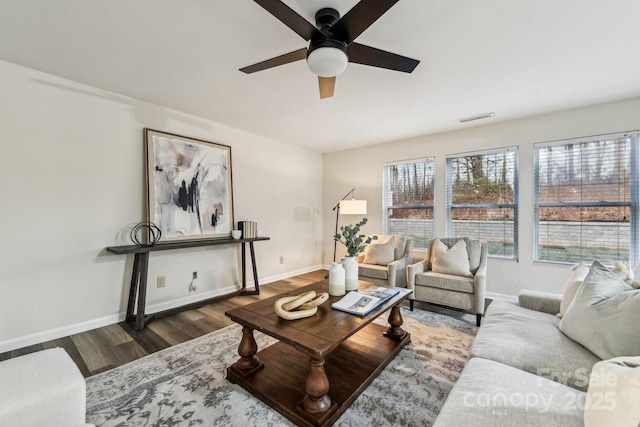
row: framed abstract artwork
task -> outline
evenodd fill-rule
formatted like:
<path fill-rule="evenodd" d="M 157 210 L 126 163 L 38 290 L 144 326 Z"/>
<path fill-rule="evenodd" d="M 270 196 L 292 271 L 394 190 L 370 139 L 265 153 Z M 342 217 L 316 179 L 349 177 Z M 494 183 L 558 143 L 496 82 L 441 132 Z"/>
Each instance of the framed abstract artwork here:
<path fill-rule="evenodd" d="M 162 234 L 160 241 L 171 241 L 229 237 L 234 226 L 233 208 L 231 158 L 231 147 L 224 145 L 144 128 L 147 187 L 147 202 L 148 220 L 158 226 Z"/>

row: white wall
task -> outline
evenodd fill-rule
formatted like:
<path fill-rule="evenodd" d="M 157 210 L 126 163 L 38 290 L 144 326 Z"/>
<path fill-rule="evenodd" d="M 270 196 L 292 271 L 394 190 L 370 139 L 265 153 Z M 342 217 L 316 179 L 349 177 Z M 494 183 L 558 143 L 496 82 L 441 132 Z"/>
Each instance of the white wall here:
<path fill-rule="evenodd" d="M 116 322 L 122 318 L 128 291 L 132 257 L 107 254 L 104 247 L 128 243 L 121 233 L 124 227 L 145 219 L 144 195 L 143 128 L 145 127 L 225 144 L 232 146 L 235 220 L 255 220 L 272 240 L 255 244 L 261 283 L 329 265 L 333 255 L 334 204 L 354 186 L 357 198 L 367 198 L 369 206 L 367 233 L 381 231 L 381 170 L 383 162 L 435 155 L 437 162 L 436 234 L 444 235 L 444 185 L 445 155 L 452 153 L 516 145 L 520 146 L 520 261 L 489 260 L 488 291 L 514 295 L 522 288 L 561 292 L 568 269 L 533 264 L 532 205 L 532 147 L 535 142 L 614 132 L 640 128 L 640 98 L 610 104 L 372 146 L 366 148 L 321 155 L 209 121 L 5 62 L 0 60 L 0 132 L 3 165 L 0 170 L 0 352 Z M 238 250 L 233 246 L 155 253 L 151 255 L 148 303 L 152 311 L 167 307 L 178 302 L 217 294 L 238 286 Z M 200 273 L 200 291 L 195 295 L 187 293 L 192 271 Z M 167 276 L 167 288 L 157 289 L 154 285 L 156 276 Z M 356 218 L 341 217 L 342 225 Z"/>
<path fill-rule="evenodd" d="M 108 254 L 104 247 L 131 243 L 120 232 L 125 226 L 145 220 L 143 142 L 143 127 L 231 145 L 235 220 L 254 220 L 271 240 L 255 244 L 261 283 L 320 268 L 322 260 L 322 155 L 202 119 L 5 62 L 0 60 L 0 134 L 2 150 L 0 173 L 0 352 L 112 323 L 122 319 L 128 294 L 132 257 Z M 214 247 L 152 253 L 150 259 L 148 305 L 153 312 L 182 301 L 210 296 L 236 288 L 238 281 L 239 246 Z M 193 270 L 199 273 L 200 291 L 189 295 L 188 286 Z M 156 276 L 166 276 L 166 288 L 156 289 Z M 284 264 L 279 263 L 279 256 L 284 256 Z"/>
<path fill-rule="evenodd" d="M 487 286 L 489 292 L 511 295 L 516 295 L 523 288 L 543 291 L 563 293 L 569 268 L 533 263 L 533 144 L 539 142 L 632 130 L 640 128 L 640 97 L 630 100 L 506 122 L 464 129 L 457 131 L 386 143 L 359 149 L 326 154 L 324 160 L 324 207 L 334 206 L 346 192 L 356 186 L 356 197 L 368 199 L 368 223 L 364 231 L 368 233 L 381 233 L 382 225 L 381 198 L 382 194 L 382 163 L 435 155 L 436 161 L 436 236 L 444 236 L 445 177 L 446 155 L 500 147 L 519 146 L 520 156 L 519 245 L 519 262 L 496 259 L 489 259 Z M 335 216 L 326 208 L 323 217 L 324 236 L 330 236 L 334 233 Z M 329 265 L 333 255 L 333 244 L 331 240 L 324 239 L 324 265 Z M 340 217 L 340 225 L 357 222 L 359 217 Z M 339 244 L 338 260 L 344 252 Z"/>

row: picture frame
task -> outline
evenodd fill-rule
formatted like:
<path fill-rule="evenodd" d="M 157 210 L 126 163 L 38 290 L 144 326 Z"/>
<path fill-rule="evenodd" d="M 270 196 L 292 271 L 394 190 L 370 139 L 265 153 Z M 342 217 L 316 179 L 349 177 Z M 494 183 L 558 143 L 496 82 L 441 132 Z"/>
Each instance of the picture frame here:
<path fill-rule="evenodd" d="M 145 128 L 144 133 L 145 161 L 146 165 L 147 219 L 161 230 L 160 242 L 193 240 L 213 238 L 229 238 L 234 227 L 231 155 L 230 146 Z"/>

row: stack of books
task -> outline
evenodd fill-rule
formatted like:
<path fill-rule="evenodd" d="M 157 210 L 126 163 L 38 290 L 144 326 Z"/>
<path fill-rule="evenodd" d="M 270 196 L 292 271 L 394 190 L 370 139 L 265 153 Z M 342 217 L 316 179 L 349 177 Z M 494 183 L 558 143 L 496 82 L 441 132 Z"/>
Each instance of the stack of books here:
<path fill-rule="evenodd" d="M 241 238 L 245 239 L 256 238 L 257 236 L 257 223 L 253 221 L 238 221 L 238 228 L 242 233 Z"/>

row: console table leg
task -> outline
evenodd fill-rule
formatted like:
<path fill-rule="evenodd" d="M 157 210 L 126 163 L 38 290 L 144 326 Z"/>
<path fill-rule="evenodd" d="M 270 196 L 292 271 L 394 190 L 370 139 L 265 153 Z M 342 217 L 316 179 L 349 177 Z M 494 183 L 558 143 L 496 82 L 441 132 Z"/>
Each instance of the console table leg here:
<path fill-rule="evenodd" d="M 329 387 L 329 382 L 324 367 L 325 359 L 311 359 L 309 372 L 305 384 L 305 390 L 306 394 L 302 402 L 303 409 L 310 414 L 317 415 L 326 411 L 332 407 L 332 401 L 328 395 Z"/>
<path fill-rule="evenodd" d="M 388 319 L 388 321 L 391 326 L 389 328 L 384 334 L 386 336 L 397 341 L 401 341 L 405 336 L 408 333 L 402 329 L 401 326 L 403 324 L 403 320 L 400 309 L 400 305 L 397 304 L 392 307 Z"/>
<path fill-rule="evenodd" d="M 255 259 L 255 255 L 254 246 L 253 242 L 249 242 L 250 251 L 252 266 L 253 276 L 254 280 L 255 294 L 258 295 L 260 294 L 258 279 L 256 263 Z"/>
<path fill-rule="evenodd" d="M 264 365 L 255 354 L 257 353 L 257 344 L 253 335 L 253 329 L 245 326 L 243 326 L 242 335 L 243 333 L 242 339 L 238 348 L 238 354 L 240 355 L 240 359 L 228 369 L 235 371 L 233 372 L 243 377 L 247 377 L 265 366 Z"/>
<path fill-rule="evenodd" d="M 241 259 L 242 281 L 242 286 L 241 290 L 244 291 L 246 290 L 246 251 L 245 242 L 241 243 Z"/>
<path fill-rule="evenodd" d="M 126 317 L 126 321 L 131 321 L 135 320 L 134 313 L 134 309 L 136 302 L 136 297 L 138 292 L 138 288 L 140 275 L 140 254 L 135 254 L 131 280 L 130 285 L 130 289 Z"/>
<path fill-rule="evenodd" d="M 148 267 L 149 253 L 145 252 L 140 254 L 139 269 L 138 297 L 135 330 L 139 331 L 144 328 L 144 323 L 146 299 Z"/>

